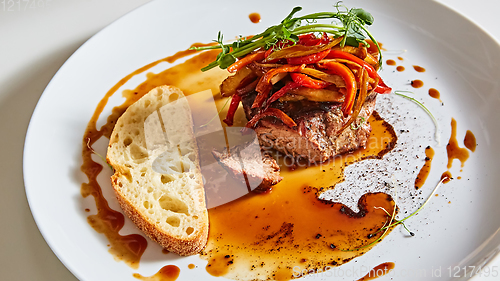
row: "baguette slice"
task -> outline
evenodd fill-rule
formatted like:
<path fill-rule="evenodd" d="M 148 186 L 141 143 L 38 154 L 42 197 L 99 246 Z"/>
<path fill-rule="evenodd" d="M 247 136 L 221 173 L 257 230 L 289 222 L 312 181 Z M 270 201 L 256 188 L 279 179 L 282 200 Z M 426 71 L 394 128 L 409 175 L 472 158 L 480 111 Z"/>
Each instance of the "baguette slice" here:
<path fill-rule="evenodd" d="M 199 163 L 198 147 L 193 133 L 193 123 L 189 106 L 180 89 L 168 86 L 161 86 L 154 89 L 129 107 L 118 120 L 110 139 L 107 155 L 107 160 L 115 171 L 111 178 L 112 185 L 120 205 L 129 218 L 147 235 L 167 250 L 184 256 L 198 253 L 205 247 L 208 235 L 208 215 L 205 203 L 205 195 Z"/>

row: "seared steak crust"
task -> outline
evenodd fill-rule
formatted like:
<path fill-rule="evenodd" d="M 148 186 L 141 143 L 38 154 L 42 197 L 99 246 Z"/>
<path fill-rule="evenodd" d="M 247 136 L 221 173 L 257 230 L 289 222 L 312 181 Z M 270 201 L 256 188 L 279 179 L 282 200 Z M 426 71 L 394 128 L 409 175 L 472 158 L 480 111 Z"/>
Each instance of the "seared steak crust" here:
<path fill-rule="evenodd" d="M 310 162 L 323 162 L 336 155 L 352 151 L 366 146 L 367 141 L 371 131 L 371 126 L 367 121 L 374 109 L 376 100 L 376 94 L 372 94 L 367 98 L 357 119 L 349 126 L 340 132 L 344 124 L 348 122 L 350 117 L 343 117 L 340 103 L 321 103 L 304 100 L 283 102 L 277 101 L 270 106 L 283 111 L 296 122 L 297 128 L 289 128 L 276 118 L 268 117 L 259 121 L 255 129 L 261 145 L 264 149 L 274 149 L 296 159 L 304 159 Z M 250 108 L 257 93 L 251 93 L 243 98 L 242 102 L 247 119 L 249 120 L 258 112 Z"/>

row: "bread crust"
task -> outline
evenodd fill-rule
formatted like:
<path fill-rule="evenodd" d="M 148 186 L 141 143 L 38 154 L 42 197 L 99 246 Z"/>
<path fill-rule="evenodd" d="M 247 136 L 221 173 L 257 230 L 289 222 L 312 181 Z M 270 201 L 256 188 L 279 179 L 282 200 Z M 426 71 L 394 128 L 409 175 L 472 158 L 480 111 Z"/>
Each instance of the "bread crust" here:
<path fill-rule="evenodd" d="M 107 156 L 107 161 L 114 168 L 115 172 L 111 177 L 111 182 L 117 199 L 124 212 L 141 231 L 168 251 L 184 256 L 196 254 L 203 250 L 207 242 L 209 226 L 201 173 L 199 165 L 198 150 L 192 131 L 192 122 L 191 118 L 191 135 L 195 145 L 190 145 L 190 152 L 194 160 L 191 167 L 190 176 L 187 181 L 180 176 L 183 183 L 182 187 L 174 181 L 166 190 L 165 186 L 169 184 L 163 184 L 161 192 L 157 189 L 149 192 L 163 194 L 170 192 L 169 196 L 176 198 L 176 188 L 185 188 L 180 194 L 187 193 L 192 200 L 186 200 L 182 201 L 188 208 L 181 212 L 176 210 L 164 210 L 157 208 L 164 213 L 168 213 L 180 218 L 180 224 L 173 228 L 164 223 L 165 217 L 161 217 L 159 222 L 158 214 L 154 216 L 145 211 L 144 206 L 140 206 L 126 188 L 136 190 L 147 197 L 146 186 L 140 186 L 138 181 L 131 181 L 132 174 L 137 175 L 136 167 L 147 167 L 151 167 L 153 159 L 158 154 L 149 155 L 145 162 L 135 166 L 123 159 L 130 159 L 130 157 L 122 159 L 123 152 L 121 150 L 127 149 L 120 141 L 119 134 L 131 128 L 137 131 L 137 126 L 132 128 L 128 119 L 135 114 L 129 113 L 129 109 L 135 106 L 134 110 L 137 111 L 138 107 L 144 106 L 145 99 L 149 99 L 146 113 L 158 111 L 165 101 L 165 97 L 159 97 L 159 95 L 168 95 L 173 94 L 185 97 L 180 89 L 168 86 L 161 86 L 152 90 L 134 104 L 120 117 L 111 136 Z M 161 175 L 151 169 L 146 172 L 150 177 L 160 177 Z M 186 182 L 197 186 L 191 187 L 183 187 Z M 155 180 L 146 178 L 144 182 L 149 183 Z M 186 232 L 187 228 L 191 229 L 191 233 Z M 150 105 L 154 101 L 161 103 Z M 183 231 L 176 231 L 183 227 Z"/>

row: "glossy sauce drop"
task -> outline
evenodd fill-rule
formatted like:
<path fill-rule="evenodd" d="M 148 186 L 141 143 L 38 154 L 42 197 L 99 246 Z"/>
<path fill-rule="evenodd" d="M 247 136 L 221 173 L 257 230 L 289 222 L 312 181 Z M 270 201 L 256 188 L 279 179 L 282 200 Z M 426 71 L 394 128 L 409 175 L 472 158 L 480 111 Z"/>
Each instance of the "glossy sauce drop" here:
<path fill-rule="evenodd" d="M 102 166 L 92 160 L 92 156 L 93 152 L 92 145 L 102 137 L 109 138 L 117 120 L 126 109 L 130 105 L 149 91 L 147 88 L 123 92 L 127 100 L 121 105 L 113 108 L 112 113 L 107 119 L 107 123 L 97 130 L 96 124 L 109 98 L 122 86 L 133 77 L 148 70 L 162 62 L 172 62 L 180 58 L 195 53 L 194 49 L 179 52 L 174 55 L 149 64 L 136 70 L 123 78 L 106 93 L 97 106 L 92 117 L 87 125 L 82 142 L 82 158 L 83 162 L 81 169 L 88 178 L 88 182 L 81 184 L 81 194 L 84 198 L 90 195 L 94 197 L 97 209 L 97 214 L 88 216 L 87 221 L 97 232 L 105 235 L 109 242 L 109 252 L 113 254 L 117 260 L 121 260 L 133 268 L 138 268 L 140 259 L 147 246 L 147 241 L 143 236 L 138 234 L 124 235 L 118 234 L 124 225 L 124 218 L 123 214 L 110 208 L 107 201 L 104 197 L 100 186 L 97 180 L 98 176 L 102 170 Z M 196 43 L 191 46 L 206 46 L 207 44 Z"/>
<path fill-rule="evenodd" d="M 431 168 L 431 163 L 433 158 L 435 154 L 434 150 L 429 146 L 425 148 L 426 159 L 425 157 L 425 162 L 415 180 L 415 188 L 418 189 L 424 185 L 427 178 L 430 172 Z"/>
<path fill-rule="evenodd" d="M 415 65 L 413 65 L 413 69 L 414 67 L 415 71 L 420 72 L 424 72 L 426 71 L 425 68 Z"/>
<path fill-rule="evenodd" d="M 440 98 L 440 92 L 437 90 L 433 88 L 430 88 L 428 94 L 429 92 L 429 96 L 431 96 L 433 98 L 437 99 L 441 102 L 443 101 Z"/>
<path fill-rule="evenodd" d="M 387 262 L 379 265 L 369 271 L 369 273 L 357 281 L 364 281 L 373 280 L 387 274 L 392 270 L 395 268 L 395 264 L 392 262 Z"/>
<path fill-rule="evenodd" d="M 473 133 L 469 130 L 468 129 L 464 138 L 464 143 L 465 147 L 467 147 L 470 151 L 475 152 L 476 146 L 477 146 L 476 139 Z"/>
<path fill-rule="evenodd" d="M 423 81 L 419 80 L 412 80 L 411 82 L 411 86 L 414 88 L 420 88 L 424 85 Z"/>
<path fill-rule="evenodd" d="M 453 179 L 452 174 L 448 171 L 447 171 L 443 173 L 441 177 L 441 181 L 442 179 L 444 184 L 445 184 L 449 182 Z"/>
<path fill-rule="evenodd" d="M 398 57 L 398 60 L 403 61 L 404 60 L 403 57 Z"/>
<path fill-rule="evenodd" d="M 394 130 L 375 112 L 369 120 L 372 127 L 372 132 L 365 149 L 333 159 L 330 163 L 313 166 L 300 167 L 292 171 L 282 166 L 281 173 L 284 179 L 268 194 L 250 194 L 221 206 L 209 210 L 210 224 L 209 241 L 201 256 L 208 261 L 207 270 L 211 275 L 235 279 L 255 279 L 259 276 L 268 276 L 277 280 L 290 280 L 299 273 L 293 271 L 299 267 L 301 276 L 307 274 L 308 269 L 320 269 L 340 265 L 368 251 L 371 247 L 358 249 L 376 240 L 379 236 L 367 237 L 382 227 L 388 218 L 384 211 L 374 207 L 382 207 L 387 210 L 394 210 L 394 203 L 389 195 L 382 193 L 372 193 L 363 195 L 358 203 L 360 212 L 356 213 L 341 204 L 319 200 L 318 196 L 343 180 L 343 171 L 347 164 L 369 158 L 379 158 L 394 147 L 396 139 Z"/>
<path fill-rule="evenodd" d="M 456 134 L 457 136 L 457 124 L 456 120 L 452 117 L 451 125 L 452 131 L 451 129 L 451 134 L 450 139 L 446 147 L 448 158 L 448 162 L 447 167 L 449 170 L 452 166 L 452 163 L 454 159 L 458 159 L 461 163 L 461 167 L 463 167 L 465 162 L 469 157 L 469 153 L 467 149 L 459 147 L 458 144 Z"/>
<path fill-rule="evenodd" d="M 180 268 L 174 265 L 168 265 L 163 267 L 157 272 L 157 273 L 152 276 L 148 277 L 145 277 L 135 272 L 132 276 L 140 280 L 147 281 L 176 281 L 180 273 Z"/>
<path fill-rule="evenodd" d="M 195 264 L 189 264 L 188 267 L 189 269 L 193 269 L 197 267 L 196 266 Z"/>
<path fill-rule="evenodd" d="M 405 69 L 405 67 L 403 66 L 397 66 L 396 70 L 400 72 L 404 71 Z"/>
<path fill-rule="evenodd" d="M 249 13 L 249 18 L 252 23 L 259 23 L 261 21 L 261 17 L 259 13 L 251 13 L 250 15 Z"/>
<path fill-rule="evenodd" d="M 391 65 L 392 66 L 396 65 L 396 62 L 394 60 L 390 59 L 389 58 L 386 62 L 387 65 Z"/>

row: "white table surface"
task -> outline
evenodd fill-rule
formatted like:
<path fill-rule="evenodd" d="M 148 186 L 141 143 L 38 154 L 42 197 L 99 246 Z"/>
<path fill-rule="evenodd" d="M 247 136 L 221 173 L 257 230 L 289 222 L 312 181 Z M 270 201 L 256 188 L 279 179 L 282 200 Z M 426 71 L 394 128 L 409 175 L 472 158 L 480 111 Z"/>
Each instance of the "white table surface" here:
<path fill-rule="evenodd" d="M 25 195 L 22 171 L 22 158 L 25 135 L 32 113 L 41 94 L 52 77 L 72 53 L 90 37 L 111 22 L 150 0 L 0 0 L 0 163 L 0 280 L 38 280 L 42 281 L 65 280 L 76 280 L 52 252 L 39 232 L 31 214 Z M 463 14 L 483 28 L 500 41 L 500 26 L 497 21 L 497 13 L 500 9 L 500 0 L 438 0 L 442 3 Z M 500 267 L 500 256 L 489 265 Z M 473 281 L 498 280 L 491 278 L 477 278 Z M 7 5 L 12 2 L 16 5 Z"/>

